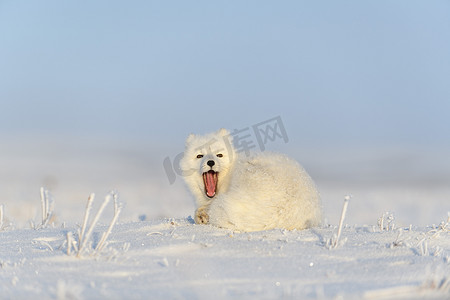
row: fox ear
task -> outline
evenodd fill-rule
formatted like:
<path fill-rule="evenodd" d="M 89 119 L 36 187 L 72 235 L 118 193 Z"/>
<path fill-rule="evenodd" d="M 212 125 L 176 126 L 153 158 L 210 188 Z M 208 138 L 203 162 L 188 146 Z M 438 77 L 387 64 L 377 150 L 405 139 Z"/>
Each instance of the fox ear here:
<path fill-rule="evenodd" d="M 221 128 L 218 132 L 219 135 L 224 136 L 230 135 L 229 131 L 227 129 Z"/>
<path fill-rule="evenodd" d="M 192 143 L 192 141 L 195 137 L 196 136 L 192 133 L 190 134 L 189 135 L 186 140 L 186 144 L 189 144 L 191 141 Z"/>

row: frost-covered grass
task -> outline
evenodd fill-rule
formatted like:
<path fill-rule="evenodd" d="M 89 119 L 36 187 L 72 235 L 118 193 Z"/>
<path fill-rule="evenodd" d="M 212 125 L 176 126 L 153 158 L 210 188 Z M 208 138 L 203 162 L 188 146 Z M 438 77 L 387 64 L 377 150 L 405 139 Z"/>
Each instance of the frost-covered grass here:
<path fill-rule="evenodd" d="M 346 239 L 339 241 L 341 235 L 344 222 L 346 214 L 349 201 L 351 197 L 347 195 L 344 200 L 344 204 L 342 210 L 338 228 L 337 234 L 333 234 L 333 235 L 329 240 L 328 239 L 326 244 L 327 248 L 332 249 L 336 248 L 340 245 L 344 244 L 346 241 Z"/>
<path fill-rule="evenodd" d="M 85 253 L 92 256 L 99 255 L 105 246 L 106 245 L 106 241 L 118 219 L 119 216 L 122 209 L 122 205 L 118 203 L 118 194 L 114 191 L 108 194 L 89 225 L 88 224 L 93 202 L 95 198 L 95 194 L 91 194 L 88 199 L 84 216 L 82 226 L 77 232 L 77 239 L 74 239 L 74 236 L 72 232 L 67 232 L 67 255 L 72 255 L 72 248 L 76 253 L 76 257 L 81 258 Z M 101 239 L 97 243 L 97 244 L 93 249 L 92 246 L 91 237 L 96 226 L 104 210 L 111 200 L 112 198 L 114 201 L 114 215 L 106 231 L 101 235 Z"/>
<path fill-rule="evenodd" d="M 41 209 L 42 215 L 41 214 L 42 220 L 40 223 L 36 224 L 31 219 L 30 222 L 30 226 L 35 229 L 38 230 L 44 228 L 46 228 L 49 224 L 50 223 L 53 216 L 54 202 L 53 198 L 48 189 L 41 187 L 40 190 Z"/>

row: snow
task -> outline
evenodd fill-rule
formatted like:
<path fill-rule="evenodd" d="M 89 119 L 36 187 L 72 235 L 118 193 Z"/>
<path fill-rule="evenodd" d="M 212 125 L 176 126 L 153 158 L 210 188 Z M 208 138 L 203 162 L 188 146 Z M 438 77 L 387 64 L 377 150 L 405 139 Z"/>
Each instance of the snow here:
<path fill-rule="evenodd" d="M 388 180 L 367 183 L 351 179 L 352 172 L 360 175 L 362 171 L 354 166 L 338 172 L 343 167 L 338 162 L 321 172 L 321 164 L 308 158 L 308 154 L 302 155 L 321 192 L 326 220 L 322 227 L 301 231 L 274 230 L 250 233 L 235 232 L 206 225 L 195 225 L 191 216 L 194 211 L 193 201 L 179 178 L 170 186 L 161 163 L 168 152 L 154 149 L 148 145 L 135 146 L 125 143 L 111 151 L 109 142 L 103 145 L 84 143 L 52 144 L 40 143 L 22 144 L 6 143 L 0 150 L 0 187 L 2 191 L 3 221 L 0 231 L 0 299 L 7 299 L 139 299 L 235 299 L 278 299 L 282 298 L 303 299 L 450 299 L 450 235 L 448 219 L 450 189 L 446 183 L 420 178 L 408 178 L 409 184 L 395 180 L 396 168 L 390 169 Z M 77 258 L 78 234 L 83 223 L 88 196 L 95 191 L 88 227 L 111 189 L 119 192 L 119 204 L 123 206 L 118 220 L 100 252 L 95 250 L 114 217 L 113 201 L 106 206 L 81 254 Z M 338 241 L 338 227 L 345 198 L 349 202 Z M 49 201 L 41 201 L 39 188 L 44 185 L 49 188 Z M 421 168 L 428 174 L 446 179 L 448 174 Z M 47 225 L 41 226 L 43 215 L 52 215 Z M 68 254 L 68 235 L 75 241 Z M 369 164 L 360 159 L 356 165 L 368 168 Z M 380 161 L 371 162 L 381 169 Z M 330 178 L 333 173 L 341 175 Z M 47 207 L 42 210 L 41 202 Z"/>
<path fill-rule="evenodd" d="M 23 229 L 1 232 L 0 256 L 1 272 L 0 288 L 2 297 L 7 299 L 56 298 L 89 299 L 93 298 L 124 299 L 150 298 L 155 299 L 186 299 L 235 298 L 276 299 L 283 298 L 310 299 L 343 297 L 347 299 L 379 299 L 380 295 L 392 297 L 434 298 L 439 299 L 450 296 L 449 259 L 450 241 L 448 228 L 403 228 L 401 235 L 396 231 L 381 231 L 377 226 L 345 227 L 342 234 L 348 241 L 334 249 L 328 249 L 325 242 L 337 230 L 333 226 L 301 231 L 274 230 L 254 233 L 239 233 L 204 225 L 195 225 L 191 218 L 125 223 L 116 225 L 110 237 L 108 247 L 100 254 L 93 256 L 85 255 L 80 258 L 66 253 L 66 233 L 75 228 Z M 97 234 L 105 231 L 107 226 L 98 226 Z M 421 250 L 420 242 L 427 244 L 428 251 Z"/>

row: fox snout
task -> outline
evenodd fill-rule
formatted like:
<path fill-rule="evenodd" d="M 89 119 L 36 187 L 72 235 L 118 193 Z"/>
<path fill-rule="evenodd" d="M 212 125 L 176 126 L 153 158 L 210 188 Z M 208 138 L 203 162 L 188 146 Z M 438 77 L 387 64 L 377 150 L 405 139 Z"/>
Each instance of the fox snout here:
<path fill-rule="evenodd" d="M 214 160 L 213 158 L 209 158 L 209 157 L 207 158 L 201 162 L 200 168 L 201 172 L 206 172 L 210 170 L 217 171 L 219 171 L 218 170 L 220 166 L 219 162 Z"/>

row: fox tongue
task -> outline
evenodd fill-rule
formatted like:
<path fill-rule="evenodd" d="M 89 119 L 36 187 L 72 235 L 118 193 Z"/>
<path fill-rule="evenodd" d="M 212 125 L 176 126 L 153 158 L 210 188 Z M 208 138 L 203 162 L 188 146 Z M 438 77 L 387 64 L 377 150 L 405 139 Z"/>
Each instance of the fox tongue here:
<path fill-rule="evenodd" d="M 208 197 L 214 197 L 216 192 L 216 176 L 215 172 L 211 171 L 204 173 L 204 181 L 206 193 Z"/>

